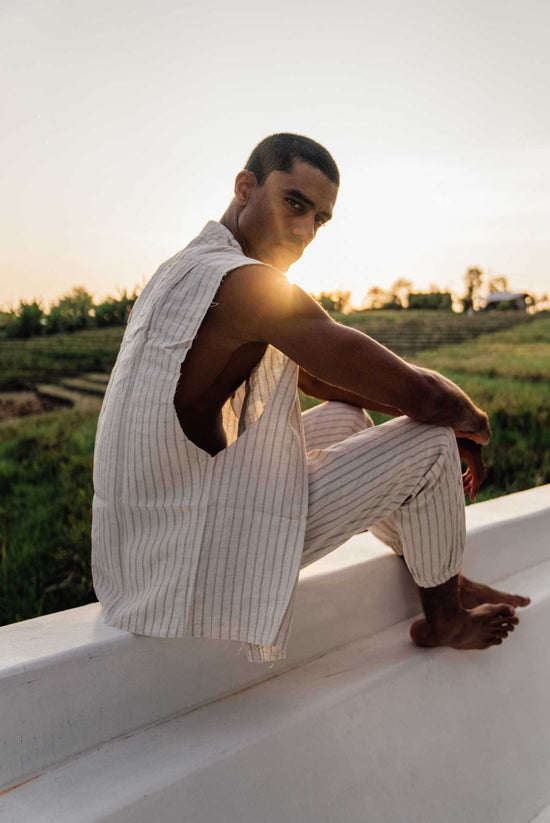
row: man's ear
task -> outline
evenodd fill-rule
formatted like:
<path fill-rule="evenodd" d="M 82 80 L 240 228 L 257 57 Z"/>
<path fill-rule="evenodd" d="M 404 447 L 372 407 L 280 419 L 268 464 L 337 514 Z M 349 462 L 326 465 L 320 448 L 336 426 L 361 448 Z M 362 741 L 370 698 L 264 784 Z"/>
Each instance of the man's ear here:
<path fill-rule="evenodd" d="M 255 174 L 247 170 L 241 170 L 238 174 L 235 180 L 234 193 L 238 205 L 245 206 L 248 202 L 251 192 L 257 185 L 257 180 Z"/>

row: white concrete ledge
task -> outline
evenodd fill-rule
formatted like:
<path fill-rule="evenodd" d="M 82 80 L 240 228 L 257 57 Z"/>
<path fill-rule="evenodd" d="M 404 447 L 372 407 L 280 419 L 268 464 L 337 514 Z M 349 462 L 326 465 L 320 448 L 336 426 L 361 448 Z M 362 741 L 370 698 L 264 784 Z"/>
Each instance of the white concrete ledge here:
<path fill-rule="evenodd" d="M 0 798 L 4 823 L 21 823 L 36 819 L 44 823 L 208 823 L 339 823 L 343 821 L 365 823 L 529 823 L 549 804 L 550 725 L 547 718 L 550 638 L 545 626 L 550 616 L 550 562 L 509 578 L 510 583 L 533 594 L 533 605 L 524 613 L 521 627 L 505 647 L 483 653 L 415 649 L 407 640 L 404 622 L 352 643 L 259 685 L 166 722 L 105 745 L 48 772 Z"/>
<path fill-rule="evenodd" d="M 360 535 L 302 573 L 288 659 L 274 665 L 248 664 L 234 643 L 193 640 L 156 640 L 137 637 L 103 626 L 96 604 L 0 629 L 0 781 L 5 789 L 42 773 L 41 777 L 0 797 L 12 821 L 51 818 L 32 814 L 33 802 L 53 802 L 47 786 L 59 786 L 71 769 L 97 755 L 103 763 L 108 751 L 150 733 L 155 755 L 162 767 L 160 772 L 151 771 L 151 792 L 160 804 L 158 782 L 171 786 L 165 803 L 173 803 L 183 785 L 179 759 L 195 774 L 207 774 L 194 760 L 195 745 L 178 753 L 178 766 L 163 776 L 166 761 L 161 726 L 114 743 L 43 775 L 44 770 L 98 745 L 204 705 L 203 709 L 184 715 L 210 730 L 222 706 L 245 699 L 248 725 L 259 729 L 273 689 L 289 696 L 288 686 L 303 676 L 307 695 L 316 693 L 310 674 L 326 664 L 330 682 L 351 685 L 337 673 L 348 667 L 368 683 L 365 694 L 370 695 L 358 722 L 365 735 L 387 707 L 385 703 L 372 702 L 372 683 L 380 681 L 388 690 L 412 689 L 409 697 L 399 696 L 411 713 L 410 695 L 414 693 L 413 716 L 419 708 L 419 683 L 431 672 L 436 679 L 427 691 L 441 694 L 451 673 L 468 682 L 469 701 L 485 683 L 484 711 L 494 723 L 487 680 L 500 674 L 486 662 L 458 664 L 458 659 L 508 661 L 502 675 L 506 691 L 517 705 L 519 685 L 522 705 L 527 697 L 534 712 L 537 708 L 537 684 L 549 681 L 532 643 L 511 663 L 507 647 L 485 653 L 423 652 L 409 644 L 406 620 L 419 611 L 416 593 L 403 564 L 369 535 Z M 526 611 L 518 638 L 529 636 L 524 624 L 541 633 L 541 617 L 546 613 L 549 583 L 550 486 L 469 507 L 466 571 L 491 583 L 514 575 L 529 595 L 537 587 L 540 603 Z M 100 811 L 95 803 L 80 818 L 57 816 L 57 820 L 151 820 L 137 783 L 141 816 L 126 816 L 124 780 L 121 774 L 122 802 Z M 236 768 L 240 755 L 229 766 L 223 753 L 237 745 L 228 730 L 226 739 L 211 738 L 208 750 L 222 772 Z M 196 816 L 164 816 L 156 819 L 206 821 L 248 819 L 239 805 L 238 816 L 205 817 L 197 806 Z M 514 673 L 523 654 L 530 674 L 529 695 Z M 311 820 L 358 820 L 344 802 L 341 817 L 315 814 Z M 256 696 L 249 705 L 243 695 L 217 700 L 267 678 L 272 680 L 243 694 Z M 312 703 L 311 741 L 317 739 L 315 727 L 323 728 L 321 710 Z M 390 739 L 403 719 L 393 706 L 388 716 Z M 180 717 L 161 725 L 169 737 L 187 721 Z M 310 820 L 309 816 L 295 816 L 256 817 L 255 820 Z M 465 706 L 453 688 L 453 702 L 445 704 L 449 712 Z M 541 790 L 532 817 L 550 801 Z M 469 817 L 451 818 L 444 816 L 430 819 L 505 820 L 514 818 Z M 368 820 L 409 820 L 413 817 L 372 817 Z M 378 671 L 377 654 L 390 643 Z M 285 720 L 282 715 L 269 730 L 270 737 Z M 405 667 L 418 674 L 394 678 Z M 511 649 L 522 649 L 515 636 L 508 641 Z M 420 741 L 431 749 L 436 745 L 420 733 Z M 185 784 L 185 797 L 189 795 L 194 778 Z M 322 760 L 324 755 L 312 749 L 309 755 Z M 295 710 L 305 712 L 309 698 Z M 427 725 L 433 735 L 435 715 Z M 549 756 L 541 760 L 550 773 Z M 241 781 L 238 795 L 249 790 Z M 338 726 L 326 734 L 339 736 Z M 323 655 L 321 659 L 303 666 L 304 662 Z M 346 705 L 338 692 L 336 704 Z M 533 715 L 523 718 L 533 727 Z M 61 814 L 60 800 L 52 805 Z M 522 815 L 513 822 L 532 820 Z"/>

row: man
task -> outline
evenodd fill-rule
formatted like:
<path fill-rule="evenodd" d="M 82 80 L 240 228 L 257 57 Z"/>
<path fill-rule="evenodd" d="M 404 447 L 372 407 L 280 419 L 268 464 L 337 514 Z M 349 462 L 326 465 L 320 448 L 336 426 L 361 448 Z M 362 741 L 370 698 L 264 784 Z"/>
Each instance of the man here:
<path fill-rule="evenodd" d="M 417 585 L 425 616 L 411 627 L 412 640 L 419 645 L 482 649 L 499 644 L 519 622 L 514 610 L 530 601 L 468 581 L 460 573 L 464 543 L 464 491 L 474 498 L 484 473 L 479 450 L 491 437 L 487 418 L 457 386 L 438 374 L 410 365 L 361 332 L 337 324 L 305 293 L 284 276 L 333 213 L 340 176 L 331 155 L 314 140 L 281 133 L 262 140 L 236 178 L 233 200 L 219 223 L 211 221 L 190 245 L 160 267 L 135 304 L 109 385 L 98 427 L 94 469 L 93 580 L 108 624 L 136 633 L 162 637 L 196 636 L 245 641 L 249 660 L 270 660 L 285 656 L 299 569 L 368 527 L 403 557 Z M 296 387 L 327 402 L 301 415 L 297 398 Z M 396 419 L 375 428 L 364 409 L 385 411 Z M 468 468 L 461 479 L 459 448 Z"/>

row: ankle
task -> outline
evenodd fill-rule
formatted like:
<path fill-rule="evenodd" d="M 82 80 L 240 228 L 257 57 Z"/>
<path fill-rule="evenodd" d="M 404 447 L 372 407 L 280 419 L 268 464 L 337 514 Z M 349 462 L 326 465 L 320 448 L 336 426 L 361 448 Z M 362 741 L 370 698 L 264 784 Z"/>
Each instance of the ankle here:
<path fill-rule="evenodd" d="M 426 620 L 430 625 L 454 623 L 465 611 L 461 605 L 459 595 L 459 576 L 457 575 L 444 583 L 434 587 L 428 588 L 423 588 L 419 587 L 419 593 Z"/>

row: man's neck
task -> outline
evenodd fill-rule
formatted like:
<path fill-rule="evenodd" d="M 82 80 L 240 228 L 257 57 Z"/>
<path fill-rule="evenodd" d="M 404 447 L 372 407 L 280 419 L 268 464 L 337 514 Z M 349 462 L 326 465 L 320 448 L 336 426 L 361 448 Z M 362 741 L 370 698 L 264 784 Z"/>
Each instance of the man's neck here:
<path fill-rule="evenodd" d="M 219 222 L 223 225 L 230 231 L 241 247 L 242 250 L 245 255 L 250 256 L 248 247 L 245 239 L 239 229 L 238 222 L 239 210 L 237 204 L 233 201 L 221 218 Z"/>

